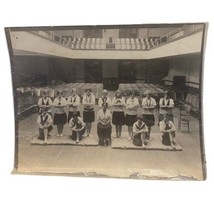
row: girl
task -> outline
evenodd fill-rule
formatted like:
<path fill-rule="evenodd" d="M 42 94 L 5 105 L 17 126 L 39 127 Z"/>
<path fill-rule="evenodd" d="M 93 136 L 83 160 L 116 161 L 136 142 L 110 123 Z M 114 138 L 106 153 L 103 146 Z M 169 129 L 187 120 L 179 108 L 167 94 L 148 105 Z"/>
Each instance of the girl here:
<path fill-rule="evenodd" d="M 43 90 L 42 94 L 43 96 L 43 97 L 39 99 L 38 103 L 39 109 L 39 113 L 41 113 L 41 109 L 45 107 L 47 108 L 47 112 L 52 116 L 51 110 L 52 102 L 51 98 L 48 97 L 48 92 L 47 90 Z"/>
<path fill-rule="evenodd" d="M 65 112 L 65 108 L 67 104 L 66 100 L 63 96 L 63 94 L 61 90 L 60 89 L 57 93 L 57 97 L 55 99 L 53 103 L 53 105 L 55 109 L 54 119 L 53 124 L 56 125 L 57 125 L 57 129 L 58 133 L 57 135 L 58 137 L 62 137 L 63 127 L 64 129 L 64 124 L 66 124 L 67 120 L 67 116 Z"/>
<path fill-rule="evenodd" d="M 144 149 L 146 146 L 146 133 L 148 132 L 148 128 L 144 122 L 143 121 L 143 117 L 144 116 L 140 115 L 137 117 L 137 121 L 133 124 L 133 144 L 136 146 L 142 146 Z"/>
<path fill-rule="evenodd" d="M 91 88 L 87 88 L 86 90 L 85 88 L 85 94 L 83 96 L 83 100 L 82 102 L 84 106 L 83 116 L 83 120 L 86 124 L 86 136 L 91 136 L 90 134 L 92 126 L 92 122 L 94 122 L 95 118 L 94 108 L 95 102 L 95 97 L 93 93 L 92 92 Z"/>
<path fill-rule="evenodd" d="M 112 123 L 115 125 L 116 129 L 116 138 L 122 138 L 121 134 L 122 130 L 122 127 L 125 123 L 125 115 L 124 113 L 125 101 L 124 97 L 122 97 L 121 93 L 118 89 L 115 94 L 115 96 L 112 100 L 112 106 L 114 107 L 112 117 Z"/>
<path fill-rule="evenodd" d="M 111 106 L 111 100 L 108 96 L 108 92 L 105 88 L 103 91 L 103 94 L 101 98 L 99 98 L 98 103 L 99 107 L 102 108 L 103 103 L 107 103 L 109 109 Z"/>
<path fill-rule="evenodd" d="M 52 119 L 49 113 L 48 112 L 48 108 L 41 108 L 41 113 L 38 117 L 37 122 L 39 126 L 39 135 L 38 139 L 43 140 L 44 140 L 45 143 L 47 143 L 48 136 L 50 132 L 52 129 Z"/>
<path fill-rule="evenodd" d="M 169 114 L 164 114 L 163 119 L 164 120 L 160 121 L 159 125 L 161 133 L 162 143 L 162 144 L 172 146 L 170 147 L 175 148 L 175 139 L 174 141 L 175 136 L 175 132 L 176 130 L 173 122 L 171 121 L 169 116 L 167 115 Z"/>
<path fill-rule="evenodd" d="M 108 110 L 108 105 L 107 103 L 103 103 L 102 105 L 102 109 L 99 110 L 97 115 L 97 119 L 98 123 L 97 126 L 97 132 L 99 139 L 99 144 L 102 145 L 106 146 L 111 143 L 111 134 L 112 130 L 111 121 L 111 113 L 109 109 Z"/>
<path fill-rule="evenodd" d="M 80 106 L 80 98 L 77 94 L 77 92 L 76 88 L 73 88 L 71 94 L 71 95 L 72 96 L 68 97 L 67 102 L 68 108 L 69 106 L 68 122 L 69 124 L 70 119 L 75 116 L 74 115 L 74 114 L 80 117 L 79 104 Z"/>
<path fill-rule="evenodd" d="M 75 141 L 77 142 L 75 143 L 79 143 L 79 142 L 82 138 L 82 137 L 85 132 L 85 124 L 82 119 L 78 114 L 79 113 L 75 112 L 69 122 L 69 125 L 72 131 L 71 139 Z"/>
<path fill-rule="evenodd" d="M 172 112 L 174 107 L 174 103 L 173 99 L 169 98 L 169 94 L 168 91 L 165 91 L 164 93 L 164 97 L 160 99 L 159 104 L 160 108 L 159 117 L 159 122 L 163 120 L 164 116 L 164 114 L 166 114 L 167 113 L 169 117 L 169 118 L 173 123 L 173 112 Z"/>
<path fill-rule="evenodd" d="M 134 96 L 134 92 L 131 92 L 130 97 L 127 99 L 126 104 L 126 110 L 127 108 L 126 115 L 126 124 L 128 127 L 129 138 L 127 139 L 131 140 L 132 139 L 133 131 L 132 133 L 133 128 L 133 124 L 136 122 L 137 118 L 136 119 L 137 113 L 137 109 L 139 105 L 139 103 L 138 99 Z"/>
<path fill-rule="evenodd" d="M 142 100 L 143 114 L 144 121 L 145 123 L 148 127 L 148 134 L 147 138 L 150 140 L 153 140 L 150 137 L 151 129 L 152 125 L 153 127 L 155 123 L 154 111 L 156 106 L 156 102 L 155 99 L 150 96 L 150 92 L 148 91 L 146 91 L 145 94 L 146 97 Z"/>

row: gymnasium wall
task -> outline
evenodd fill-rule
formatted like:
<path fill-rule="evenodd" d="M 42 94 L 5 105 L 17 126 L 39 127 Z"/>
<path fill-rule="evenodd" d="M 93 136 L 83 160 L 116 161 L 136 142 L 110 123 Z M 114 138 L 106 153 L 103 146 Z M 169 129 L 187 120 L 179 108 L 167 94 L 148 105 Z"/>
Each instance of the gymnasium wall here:
<path fill-rule="evenodd" d="M 13 63 L 15 68 L 15 82 L 17 86 L 17 87 L 22 86 L 26 86 L 33 85 L 39 82 L 43 85 L 48 83 L 49 73 L 49 59 L 48 57 L 32 56 L 15 56 L 14 59 Z"/>
<path fill-rule="evenodd" d="M 173 77 L 176 76 L 186 76 L 186 85 L 192 87 L 199 88 L 200 76 L 201 68 L 200 63 L 201 65 L 201 59 L 199 54 L 195 55 L 189 55 L 171 58 L 170 61 L 170 67 L 168 77 L 167 75 L 164 79 L 166 84 L 171 85 L 173 84 Z"/>

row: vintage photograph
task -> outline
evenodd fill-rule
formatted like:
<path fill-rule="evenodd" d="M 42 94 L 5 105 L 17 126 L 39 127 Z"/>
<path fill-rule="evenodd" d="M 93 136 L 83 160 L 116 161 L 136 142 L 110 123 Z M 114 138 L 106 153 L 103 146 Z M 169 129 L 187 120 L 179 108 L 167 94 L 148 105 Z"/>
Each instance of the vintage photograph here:
<path fill-rule="evenodd" d="M 5 28 L 11 63 L 11 72 L 13 84 L 16 136 L 15 143 L 14 173 L 29 174 L 53 174 L 58 175 L 148 179 L 197 180 L 206 180 L 205 152 L 204 152 L 202 99 L 203 91 L 203 64 L 207 27 L 207 23 L 179 23 L 173 24 L 116 25 L 98 26 L 68 26 L 46 27 L 9 27 Z"/>

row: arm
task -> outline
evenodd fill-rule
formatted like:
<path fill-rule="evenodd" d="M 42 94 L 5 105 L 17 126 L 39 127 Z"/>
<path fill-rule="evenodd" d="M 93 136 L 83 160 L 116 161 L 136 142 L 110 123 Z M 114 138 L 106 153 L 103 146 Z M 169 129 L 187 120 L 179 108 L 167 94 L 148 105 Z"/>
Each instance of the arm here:
<path fill-rule="evenodd" d="M 71 97 L 68 97 L 67 101 L 67 105 L 70 106 L 74 105 L 73 104 L 71 101 Z"/>
<path fill-rule="evenodd" d="M 40 116 L 38 116 L 37 121 L 38 125 L 41 125 L 41 121 Z"/>
<path fill-rule="evenodd" d="M 107 101 L 109 109 L 111 107 L 112 103 L 111 104 L 111 99 L 108 97 Z"/>
<path fill-rule="evenodd" d="M 170 99 L 169 106 L 167 107 L 171 108 L 174 108 L 174 103 L 173 99 Z"/>
<path fill-rule="evenodd" d="M 98 101 L 98 106 L 101 107 L 102 107 L 102 99 L 100 97 Z"/>
<path fill-rule="evenodd" d="M 142 100 L 142 107 L 144 108 L 148 108 L 145 98 Z"/>
<path fill-rule="evenodd" d="M 142 133 L 142 131 L 137 129 L 135 123 L 133 126 L 133 134 L 138 134 Z"/>
<path fill-rule="evenodd" d="M 142 130 L 142 132 L 148 132 L 148 126 L 147 128 L 146 124 Z"/>
<path fill-rule="evenodd" d="M 80 98 L 81 97 L 77 96 L 76 100 L 73 104 L 74 108 L 75 107 L 80 105 Z"/>
<path fill-rule="evenodd" d="M 92 93 L 91 105 L 95 105 L 95 97 Z"/>
<path fill-rule="evenodd" d="M 159 126 L 161 132 L 164 133 L 165 131 L 165 123 L 162 121 L 160 121 Z"/>
<path fill-rule="evenodd" d="M 61 105 L 58 106 L 60 107 L 66 107 L 67 106 L 67 102 L 65 98 L 62 98 L 61 101 Z"/>
<path fill-rule="evenodd" d="M 82 103 L 83 105 L 87 105 L 86 99 L 86 95 L 84 93 Z"/>
<path fill-rule="evenodd" d="M 164 105 L 163 104 L 163 98 L 161 98 L 159 102 L 160 109 L 161 108 L 166 106 Z"/>
<path fill-rule="evenodd" d="M 153 97 L 152 99 L 151 106 L 154 107 L 157 105 L 156 102 L 156 101 Z"/>
<path fill-rule="evenodd" d="M 52 119 L 50 115 L 49 115 L 47 120 L 45 124 L 44 125 L 45 128 L 49 128 L 47 127 L 51 126 L 52 122 Z"/>
<path fill-rule="evenodd" d="M 175 131 L 176 131 L 176 129 L 173 122 L 171 121 L 170 120 L 170 125 L 171 129 L 169 130 L 170 132 Z"/>
<path fill-rule="evenodd" d="M 54 107 L 57 107 L 58 106 L 58 102 L 56 98 L 55 97 L 53 104 Z"/>

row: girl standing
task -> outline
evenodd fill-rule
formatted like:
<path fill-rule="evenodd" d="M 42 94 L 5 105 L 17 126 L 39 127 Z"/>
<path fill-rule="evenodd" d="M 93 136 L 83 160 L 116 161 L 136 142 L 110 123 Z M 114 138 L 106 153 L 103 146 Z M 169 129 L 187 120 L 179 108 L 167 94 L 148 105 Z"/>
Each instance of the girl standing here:
<path fill-rule="evenodd" d="M 67 104 L 66 100 L 63 96 L 63 94 L 61 90 L 60 89 L 57 93 L 57 97 L 55 99 L 53 103 L 53 105 L 55 109 L 54 119 L 53 124 L 56 125 L 57 125 L 57 129 L 58 133 L 57 135 L 58 137 L 62 137 L 63 127 L 64 129 L 64 124 L 66 124 L 67 120 L 67 116 L 65 112 L 65 108 Z"/>
<path fill-rule="evenodd" d="M 159 122 L 163 120 L 164 116 L 164 114 L 167 114 L 169 118 L 169 120 L 173 122 L 173 113 L 174 103 L 173 98 L 172 100 L 169 96 L 169 92 L 167 91 L 164 92 L 164 97 L 160 99 L 159 104 L 160 108 L 159 117 Z"/>
<path fill-rule="evenodd" d="M 149 91 L 146 91 L 145 94 L 146 97 L 142 100 L 143 114 L 144 121 L 148 128 L 148 134 L 147 138 L 150 140 L 153 140 L 150 137 L 151 129 L 152 125 L 153 127 L 155 123 L 154 111 L 156 106 L 156 102 L 154 98 L 152 98 Z"/>
<path fill-rule="evenodd" d="M 92 122 L 94 122 L 95 118 L 94 108 L 95 102 L 95 97 L 93 93 L 91 88 L 87 88 L 86 90 L 85 88 L 85 94 L 83 96 L 83 100 L 82 102 L 84 106 L 83 116 L 83 120 L 86 124 L 86 136 L 90 136 L 88 137 L 92 136 L 90 135 L 92 126 Z"/>
<path fill-rule="evenodd" d="M 42 94 L 43 96 L 43 97 L 39 99 L 38 104 L 39 108 L 39 112 L 40 114 L 42 110 L 41 109 L 45 107 L 46 109 L 47 107 L 47 112 L 51 115 L 52 115 L 51 110 L 52 102 L 51 98 L 48 97 L 48 92 L 47 90 L 43 90 Z"/>
<path fill-rule="evenodd" d="M 127 139 L 131 140 L 133 136 L 133 128 L 132 128 L 134 123 L 136 122 L 137 118 L 136 119 L 137 115 L 137 109 L 139 105 L 139 102 L 137 98 L 135 97 L 134 92 L 131 92 L 131 94 L 129 98 L 127 99 L 126 104 L 126 110 L 127 108 L 126 115 L 126 124 L 128 127 L 129 138 Z"/>
<path fill-rule="evenodd" d="M 102 105 L 102 109 L 99 110 L 97 115 L 97 119 L 98 123 L 97 126 L 97 132 L 99 139 L 99 144 L 106 146 L 110 144 L 111 142 L 111 134 L 112 130 L 111 121 L 111 113 L 109 109 L 108 110 L 108 105 L 107 103 L 103 103 Z"/>
<path fill-rule="evenodd" d="M 116 138 L 122 138 L 121 134 L 122 130 L 122 127 L 125 123 L 125 115 L 124 113 L 125 101 L 124 97 L 122 97 L 120 90 L 117 90 L 115 94 L 115 96 L 112 100 L 112 105 L 114 109 L 113 110 L 112 118 L 112 122 L 115 126 L 116 130 Z"/>
<path fill-rule="evenodd" d="M 74 114 L 80 117 L 79 104 L 80 106 L 80 98 L 77 94 L 77 92 L 76 88 L 73 88 L 71 94 L 71 95 L 72 96 L 68 97 L 67 102 L 68 108 L 69 106 L 68 122 L 69 124 L 70 119 L 75 116 L 74 115 Z"/>

